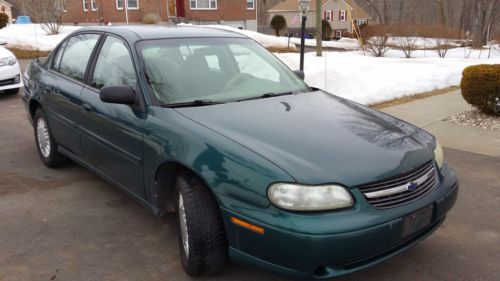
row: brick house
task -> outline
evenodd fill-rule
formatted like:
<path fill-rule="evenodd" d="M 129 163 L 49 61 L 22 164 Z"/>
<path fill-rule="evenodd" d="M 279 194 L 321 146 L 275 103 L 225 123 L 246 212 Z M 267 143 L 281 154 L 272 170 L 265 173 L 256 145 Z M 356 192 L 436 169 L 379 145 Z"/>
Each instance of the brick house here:
<path fill-rule="evenodd" d="M 188 22 L 198 24 L 223 24 L 245 29 L 257 30 L 257 14 L 256 10 L 257 0 L 65 0 L 65 12 L 63 16 L 63 22 L 70 23 L 86 24 L 115 23 L 122 24 L 126 22 L 128 17 L 128 23 L 140 23 L 144 15 L 150 12 L 153 12 L 158 14 L 162 22 Z"/>
<path fill-rule="evenodd" d="M 352 0 L 323 0 L 322 9 L 322 18 L 328 21 L 332 28 L 332 37 L 341 37 L 347 34 L 352 34 L 355 26 L 359 26 L 363 24 L 370 24 L 371 18 L 367 12 Z M 288 27 L 290 29 L 296 29 L 300 28 L 300 13 L 297 0 L 287 0 L 277 4 L 268 10 L 270 19 L 275 15 L 279 14 L 284 16 L 287 21 Z M 316 1 L 312 0 L 310 4 L 310 8 L 307 17 L 306 28 L 309 30 L 314 30 L 316 23 Z"/>

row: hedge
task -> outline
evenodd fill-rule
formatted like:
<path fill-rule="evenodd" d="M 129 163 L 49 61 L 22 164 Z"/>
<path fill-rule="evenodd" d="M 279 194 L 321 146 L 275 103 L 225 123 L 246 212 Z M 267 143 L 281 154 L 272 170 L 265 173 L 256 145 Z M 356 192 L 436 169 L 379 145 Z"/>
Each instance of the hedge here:
<path fill-rule="evenodd" d="M 467 102 L 481 110 L 483 112 L 487 114 L 500 116 L 500 64 L 496 64 L 492 65 L 477 65 L 468 67 L 464 69 L 461 84 L 462 95 Z"/>

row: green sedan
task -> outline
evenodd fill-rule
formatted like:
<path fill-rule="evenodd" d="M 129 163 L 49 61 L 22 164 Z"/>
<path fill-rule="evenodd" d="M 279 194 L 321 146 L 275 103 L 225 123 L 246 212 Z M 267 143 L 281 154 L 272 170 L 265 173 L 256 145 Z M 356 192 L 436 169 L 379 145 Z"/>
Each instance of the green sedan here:
<path fill-rule="evenodd" d="M 109 181 L 158 216 L 172 211 L 178 214 L 180 260 L 186 272 L 192 276 L 221 273 L 228 260 L 252 265 L 284 276 L 312 279 L 325 279 L 350 273 L 373 265 L 396 255 L 415 245 L 437 229 L 455 203 L 458 192 L 458 179 L 444 160 L 441 147 L 432 135 L 401 120 L 307 85 L 302 72 L 292 71 L 256 42 L 238 33 L 207 28 L 127 26 L 82 28 L 62 41 L 47 58 L 32 61 L 23 75 L 25 88 L 23 100 L 33 125 L 37 149 L 43 164 L 53 168 L 60 167 L 71 159 Z"/>

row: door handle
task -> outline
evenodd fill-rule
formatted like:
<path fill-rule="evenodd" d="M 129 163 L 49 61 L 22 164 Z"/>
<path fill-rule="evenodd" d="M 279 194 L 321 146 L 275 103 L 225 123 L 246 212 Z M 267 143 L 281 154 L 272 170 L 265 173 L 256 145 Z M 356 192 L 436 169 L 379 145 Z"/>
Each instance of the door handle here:
<path fill-rule="evenodd" d="M 84 110 L 88 112 L 92 112 L 92 107 L 88 104 L 83 104 L 82 106 Z"/>

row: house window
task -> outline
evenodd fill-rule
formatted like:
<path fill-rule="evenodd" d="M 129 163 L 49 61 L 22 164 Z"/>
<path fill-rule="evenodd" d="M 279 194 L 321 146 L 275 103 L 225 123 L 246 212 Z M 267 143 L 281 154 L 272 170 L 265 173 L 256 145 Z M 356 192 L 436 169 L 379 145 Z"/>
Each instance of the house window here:
<path fill-rule="evenodd" d="M 83 10 L 84 11 L 88 11 L 88 7 L 89 9 L 88 4 L 88 0 L 82 0 Z"/>
<path fill-rule="evenodd" d="M 247 0 L 247 9 L 248 9 L 252 10 L 255 9 L 255 1 L 253 0 Z"/>
<path fill-rule="evenodd" d="M 134 9 L 139 9 L 139 0 L 116 0 L 116 9 L 118 10 L 122 10 L 124 7 L 124 1 L 127 1 L 127 7 L 129 10 Z"/>
<path fill-rule="evenodd" d="M 340 11 L 339 20 L 342 21 L 346 21 L 346 10 L 342 10 Z"/>
<path fill-rule="evenodd" d="M 193 9 L 217 9 L 217 0 L 190 0 L 190 8 Z"/>
<path fill-rule="evenodd" d="M 97 7 L 96 0 L 90 0 L 91 2 L 91 7 L 92 11 L 97 11 Z"/>
<path fill-rule="evenodd" d="M 326 15 L 325 19 L 328 21 L 332 21 L 332 13 L 333 15 L 332 11 L 326 11 Z"/>
<path fill-rule="evenodd" d="M 336 38 L 341 38 L 342 36 L 342 30 L 337 30 L 336 33 Z"/>

